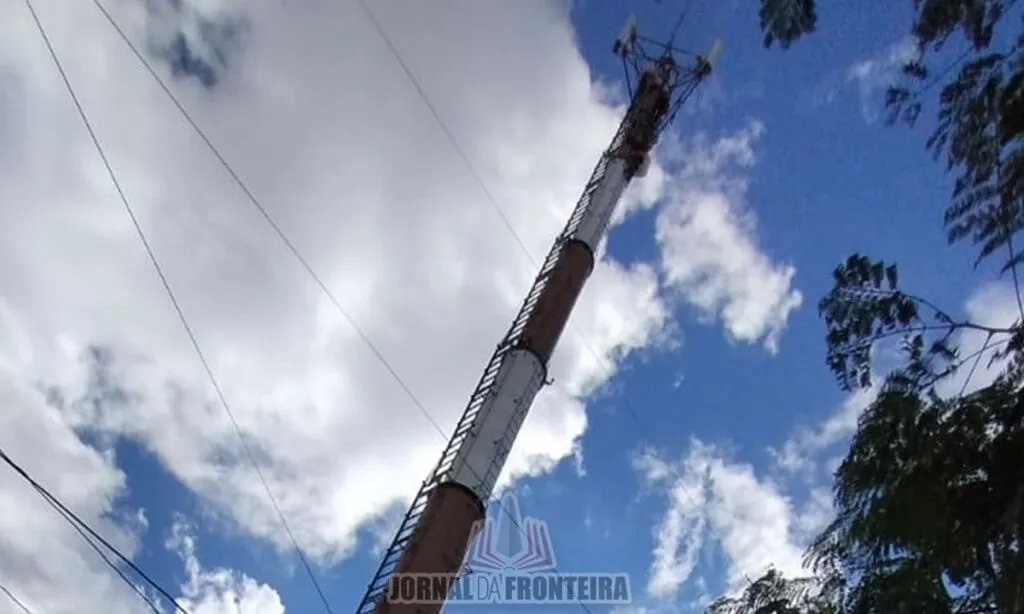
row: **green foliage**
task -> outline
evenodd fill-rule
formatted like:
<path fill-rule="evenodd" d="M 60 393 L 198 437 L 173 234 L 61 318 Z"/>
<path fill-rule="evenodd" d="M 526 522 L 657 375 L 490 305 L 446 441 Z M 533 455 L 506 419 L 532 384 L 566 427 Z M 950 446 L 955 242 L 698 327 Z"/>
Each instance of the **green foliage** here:
<path fill-rule="evenodd" d="M 938 96 L 937 122 L 926 144 L 936 158 L 945 158 L 947 171 L 956 171 L 956 180 L 944 218 L 949 242 L 968 239 L 979 248 L 976 264 L 1004 247 L 1008 248 L 1001 269 L 1008 272 L 1022 260 L 1012 246 L 1012 237 L 1024 227 L 1024 27 L 1024 17 L 1017 0 L 913 0 L 915 15 L 911 30 L 919 53 L 902 68 L 906 83 L 889 88 L 886 98 L 890 124 L 899 121 L 915 124 L 933 88 L 955 70 L 955 76 L 943 84 Z M 766 48 L 777 41 L 783 49 L 816 28 L 815 0 L 760 0 L 760 22 Z M 957 32 L 963 36 L 955 38 L 964 48 L 955 61 L 934 68 L 928 65 Z"/>
<path fill-rule="evenodd" d="M 742 594 L 736 597 L 721 597 L 707 607 L 707 614 L 835 614 L 836 592 L 840 586 L 814 577 L 787 579 L 777 570 L 770 568 L 764 575 L 746 587 Z"/>
<path fill-rule="evenodd" d="M 819 302 L 819 311 L 825 322 L 827 330 L 827 364 L 836 375 L 839 385 L 846 391 L 871 385 L 872 352 L 880 341 L 895 337 L 901 337 L 907 365 L 892 376 L 892 382 L 914 390 L 926 390 L 941 379 L 953 373 L 966 361 L 978 357 L 975 353 L 962 359 L 952 341 L 953 334 L 966 328 L 981 331 L 989 335 L 993 351 L 989 360 L 1005 357 L 1005 350 L 998 349 L 1009 341 L 1014 328 L 988 327 L 965 321 L 957 320 L 925 299 L 902 291 L 898 286 L 898 270 L 896 265 L 870 259 L 855 253 L 834 270 L 834 288 Z"/>
<path fill-rule="evenodd" d="M 1024 443 L 1024 400 L 1018 392 L 1020 380 L 1003 376 L 996 383 L 972 394 L 945 400 L 887 384 L 862 416 L 849 453 L 837 471 L 835 487 L 837 518 L 810 548 L 810 560 L 826 569 L 842 568 L 847 577 L 859 579 L 849 585 L 839 609 L 844 612 L 871 614 L 896 611 L 956 613 L 968 610 L 1011 613 L 1024 611 L 1024 553 L 1020 551 L 1024 530 L 1024 464 L 1020 462 Z"/>
<path fill-rule="evenodd" d="M 883 375 L 874 400 L 861 416 L 848 454 L 835 474 L 835 519 L 808 549 L 812 577 L 787 581 L 772 570 L 738 597 L 719 599 L 709 609 L 709 614 L 779 614 L 825 612 L 840 614 L 1024 614 L 1024 320 L 1024 304 L 1016 324 L 1000 329 L 961 319 L 902 287 L 896 265 L 854 254 L 834 271 L 834 286 L 818 305 L 827 329 L 827 363 L 844 391 L 872 385 L 877 353 L 891 340 L 901 342 L 900 366 Z M 913 0 L 914 18 L 911 29 L 919 53 L 903 67 L 903 83 L 886 93 L 890 122 L 917 123 L 937 84 L 935 123 L 925 145 L 956 176 L 943 220 L 949 242 L 971 241 L 976 248 L 975 265 L 1004 249 L 1001 270 L 1018 282 L 1016 267 L 1024 258 L 1015 251 L 1014 240 L 1024 223 L 1024 7 L 1017 0 Z M 816 27 L 814 0 L 762 0 L 760 14 L 765 46 L 786 47 Z M 968 381 L 982 360 L 1001 360 L 1004 369 L 994 383 L 966 394 L 967 384 L 953 388 L 950 376 L 969 365 Z M 965 356 L 953 341 L 968 329 L 980 333 L 986 342 L 980 350 Z M 935 61 L 940 51 L 950 43 L 962 45 L 953 64 Z M 803 598 L 811 586 L 818 601 Z"/>
<path fill-rule="evenodd" d="M 787 48 L 795 41 L 805 34 L 812 32 L 815 28 L 817 20 L 815 0 L 761 0 L 760 13 L 760 22 L 763 35 L 763 42 L 765 47 L 770 47 L 777 41 L 780 47 Z"/>
<path fill-rule="evenodd" d="M 1021 261 L 1013 249 L 1012 238 L 1024 225 L 1024 30 L 1020 14 L 1008 14 L 1017 0 L 915 0 L 917 14 L 912 30 L 921 56 L 903 69 L 909 83 L 889 88 L 886 103 L 890 111 L 890 122 L 901 120 L 911 124 L 916 121 L 930 89 L 952 70 L 958 68 L 956 76 L 943 85 L 938 97 L 937 124 L 927 141 L 927 147 L 937 158 L 945 157 L 947 170 L 957 171 L 956 179 L 944 220 L 950 243 L 969 238 L 978 248 L 977 263 L 1005 247 L 1008 251 L 1001 268 L 1005 273 Z M 927 53 L 940 50 L 957 31 L 963 35 L 965 48 L 955 62 L 933 76 L 926 66 Z"/>
<path fill-rule="evenodd" d="M 1024 528 L 1024 398 L 1019 391 L 1024 377 L 1021 361 L 1023 328 L 1020 321 L 1009 327 L 990 327 L 954 317 L 928 301 L 900 288 L 897 266 L 855 254 L 834 271 L 834 286 L 818 305 L 827 327 L 827 362 L 844 390 L 870 385 L 874 351 L 881 340 L 902 339 L 903 364 L 886 375 L 876 397 L 861 416 L 849 452 L 836 473 L 835 496 L 836 519 L 810 547 L 809 557 L 818 575 L 848 578 L 837 610 L 852 614 L 931 612 L 946 614 L 1024 612 L 1024 553 L 1020 552 Z M 970 362 L 969 380 L 980 360 L 1006 359 L 1007 368 L 995 383 L 970 394 L 939 395 L 937 385 Z M 980 350 L 964 357 L 952 342 L 955 333 L 969 329 L 984 333 L 986 342 Z"/>

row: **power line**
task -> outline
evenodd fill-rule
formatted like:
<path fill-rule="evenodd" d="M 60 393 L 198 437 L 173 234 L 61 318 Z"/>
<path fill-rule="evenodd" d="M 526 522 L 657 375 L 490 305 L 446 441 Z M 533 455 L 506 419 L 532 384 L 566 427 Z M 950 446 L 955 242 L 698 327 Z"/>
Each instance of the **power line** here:
<path fill-rule="evenodd" d="M 70 516 L 63 510 L 61 505 L 47 492 L 37 487 L 37 491 L 79 535 L 97 554 L 110 569 L 144 601 L 155 614 L 164 614 L 142 589 L 128 578 L 125 574 L 93 540 L 77 521 L 77 517 Z M 169 597 L 177 610 L 180 606 L 173 598 Z"/>
<path fill-rule="evenodd" d="M 442 438 L 446 439 L 445 433 L 376 346 L 354 321 L 347 311 L 306 259 L 302 255 L 263 205 L 232 167 L 151 65 L 99 0 L 92 0 L 94 4 L 158 84 L 193 130 L 197 134 L 233 180 L 323 292 L 416 406 L 432 425 Z M 459 143 L 371 9 L 361 0 L 357 1 L 436 121 L 498 215 L 532 265 L 537 268 L 536 261 Z M 572 329 L 609 379 L 614 375 L 610 367 L 605 364 L 589 341 L 576 326 L 571 324 Z M 283 522 L 293 544 L 325 605 L 330 610 L 317 581 L 287 524 Z M 654 440 L 628 396 L 623 395 L 624 404 L 645 437 Z M 680 17 L 675 30 L 693 7 L 695 0 L 690 0 Z M 213 383 L 226 410 L 227 404 L 218 385 Z M 672 465 L 672 471 L 677 479 L 683 479 L 679 471 Z M 267 484 L 254 461 L 255 467 L 266 488 Z M 212 380 L 212 373 L 204 360 L 204 366 Z M 274 505 L 284 522 L 284 517 L 274 500 Z M 581 602 L 577 603 L 589 613 L 589 608 Z M 198 352 L 198 346 L 193 335 L 189 333 Z M 246 445 L 246 452 L 253 458 Z M 511 519 L 511 513 L 505 510 Z"/>
<path fill-rule="evenodd" d="M 220 152 L 218 148 L 205 133 L 177 97 L 106 9 L 99 0 L 92 0 L 94 4 L 158 84 L 193 130 L 197 134 L 235 183 L 243 192 L 252 206 L 256 208 L 275 233 L 364 343 L 434 427 L 440 430 L 439 426 L 416 398 L 412 391 L 386 359 L 377 347 L 362 330 L 316 271 L 294 244 L 269 212 Z"/>
<path fill-rule="evenodd" d="M 4 585 L 0 583 L 0 590 L 16 605 L 21 609 L 24 614 L 33 614 L 33 612 L 21 601 Z"/>
<path fill-rule="evenodd" d="M 358 326 L 306 259 L 302 255 L 263 205 L 224 157 L 172 91 L 117 23 L 99 0 L 93 0 L 94 4 L 158 84 L 187 122 L 215 156 L 222 166 L 303 267 L 408 396 L 438 432 L 442 438 L 446 438 L 444 432 L 411 390 L 379 350 Z M 357 0 L 378 33 L 382 38 L 461 159 L 521 249 L 533 266 L 537 264 L 523 241 L 455 137 L 372 11 L 362 0 Z M 595 360 L 610 378 L 613 374 L 587 339 L 576 327 L 571 326 Z M 624 396 L 623 400 L 645 436 L 650 439 L 650 435 L 629 398 Z M 590 611 L 583 603 L 579 603 L 585 610 Z M 692 6 L 692 0 L 683 16 Z"/>
<path fill-rule="evenodd" d="M 496 211 L 532 265 L 537 268 L 537 262 L 529 251 L 478 172 L 424 90 L 395 45 L 364 0 L 356 0 L 367 16 L 376 31 L 384 41 L 401 68 L 410 81 L 425 104 L 480 187 L 487 200 Z M 569 324 L 571 328 L 603 371 L 607 379 L 611 379 L 614 374 L 611 369 L 598 354 L 591 343 L 575 325 Z M 643 437 L 653 440 L 650 432 L 629 397 L 623 394 L 622 399 L 626 408 L 637 424 Z M 696 0 L 689 0 L 676 22 L 672 32 L 673 39 L 686 17 L 694 7 Z M 682 480 L 682 475 L 674 465 L 670 465 L 672 473 L 677 480 Z M 688 491 L 687 496 L 696 505 Z"/>
<path fill-rule="evenodd" d="M 305 556 L 299 547 L 296 539 L 237 421 L 215 376 L 203 350 L 186 317 L 155 254 L 111 165 L 80 101 L 47 34 L 32 5 L 30 0 L 25 0 L 28 7 L 68 92 L 120 199 L 186 333 L 213 387 L 222 407 L 229 418 L 247 456 L 254 468 L 291 542 L 328 613 L 334 614 Z"/>
<path fill-rule="evenodd" d="M 173 596 L 132 561 L 93 529 L 56 497 L 30 475 L 25 469 L 12 459 L 0 447 L 0 458 L 20 477 L 30 484 L 37 493 L 70 524 L 116 574 L 138 594 L 156 614 L 163 614 L 160 610 L 144 592 L 123 573 L 95 543 L 101 544 L 175 606 L 175 610 L 182 614 L 192 614 L 181 606 Z"/>
<path fill-rule="evenodd" d="M 538 264 L 492 194 L 480 174 L 464 152 L 463 148 L 436 109 L 429 97 L 389 36 L 377 19 L 373 12 L 363 0 L 356 1 L 364 11 L 377 33 L 382 38 L 407 77 L 449 140 L 452 146 L 480 187 L 487 200 L 499 215 L 507 228 L 533 267 L 537 268 Z M 575 325 L 569 324 L 573 331 L 579 338 L 600 367 L 604 368 L 606 377 L 610 378 L 613 374 L 600 357 L 590 342 Z M 680 17 L 684 18 L 694 4 L 694 0 L 690 1 Z"/>
<path fill-rule="evenodd" d="M 356 0 L 367 16 L 372 25 L 389 49 L 404 73 L 419 95 L 424 104 L 430 112 L 471 175 L 495 210 L 500 218 L 531 263 L 536 269 L 537 265 L 525 244 L 516 231 L 502 208 L 498 206 L 496 200 L 476 168 L 470 161 L 464 150 L 432 102 L 397 48 L 372 11 L 363 0 Z"/>
<path fill-rule="evenodd" d="M 447 442 L 447 436 L 406 383 L 367 336 L 355 322 L 306 259 L 302 255 L 263 205 L 231 166 L 167 85 L 99 0 L 92 0 L 94 4 L 158 84 L 190 126 L 207 146 L 238 186 L 316 283 L 415 405 L 428 420 L 443 440 Z M 165 287 L 214 386 L 222 405 L 230 413 L 226 400 L 210 368 L 167 283 L 155 258 L 150 257 L 157 268 Z M 265 486 L 295 547 L 329 612 L 330 608 L 314 576 L 271 493 L 265 481 Z M 504 506 L 499 503 L 499 509 L 504 510 L 516 527 L 525 537 L 529 537 L 525 530 Z M 250 452 L 250 459 L 262 479 L 262 475 Z M 577 601 L 581 608 L 589 614 L 589 608 L 581 602 Z M 470 470 L 477 478 L 483 479 L 471 466 Z M 240 438 L 243 436 L 231 417 Z M 520 239 L 509 226 L 515 238 Z M 520 240 L 520 245 L 526 249 Z"/>
<path fill-rule="evenodd" d="M 397 48 L 372 11 L 363 0 L 356 0 L 365 12 L 378 34 L 384 41 L 394 57 L 449 140 L 459 156 L 464 162 L 490 204 L 498 213 L 505 225 L 532 265 L 536 268 L 537 263 L 493 196 L 486 184 L 443 119 Z M 599 366 L 605 371 L 606 378 L 610 379 L 614 375 L 586 337 L 578 328 L 571 324 L 570 326 Z M 625 405 L 640 427 L 644 437 L 651 438 L 638 413 L 626 395 L 622 396 Z M 695 4 L 695 0 L 690 0 L 682 11 L 673 31 L 673 36 Z"/>

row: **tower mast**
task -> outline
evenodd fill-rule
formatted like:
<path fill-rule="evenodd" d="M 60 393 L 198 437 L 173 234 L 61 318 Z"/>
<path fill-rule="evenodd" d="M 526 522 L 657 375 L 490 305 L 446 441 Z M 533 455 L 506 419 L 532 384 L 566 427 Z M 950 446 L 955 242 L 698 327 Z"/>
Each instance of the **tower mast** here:
<path fill-rule="evenodd" d="M 663 44 L 637 35 L 635 17 L 630 16 L 612 49 L 623 61 L 631 103 L 608 149 L 603 153 L 566 225 L 556 239 L 515 319 L 491 358 L 436 467 L 421 486 L 374 575 L 357 610 L 357 614 L 437 614 L 444 604 L 390 603 L 387 599 L 389 579 L 395 574 L 428 574 L 451 575 L 458 574 L 475 527 L 484 517 L 486 504 L 535 396 L 546 381 L 548 363 L 588 276 L 592 272 L 599 243 L 604 237 L 615 208 L 630 180 L 645 175 L 650 162 L 650 152 L 658 137 L 699 84 L 710 73 L 720 47 L 717 41 L 708 55 L 692 54 L 673 47 L 672 39 Z"/>

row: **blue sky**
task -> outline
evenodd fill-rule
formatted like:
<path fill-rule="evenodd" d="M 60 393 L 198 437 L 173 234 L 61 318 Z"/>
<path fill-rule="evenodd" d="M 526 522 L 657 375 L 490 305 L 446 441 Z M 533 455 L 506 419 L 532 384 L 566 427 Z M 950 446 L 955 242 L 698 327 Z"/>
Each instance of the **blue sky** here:
<path fill-rule="evenodd" d="M 958 312 L 993 277 L 963 246 L 947 247 L 940 223 L 949 182 L 923 148 L 929 116 L 914 130 L 883 125 L 884 84 L 894 76 L 910 18 L 907 7 L 880 5 L 869 11 L 830 2 L 819 7 L 819 32 L 785 51 L 762 49 L 756 7 L 697 0 L 678 37 L 681 46 L 701 51 L 719 36 L 725 41 L 720 66 L 676 122 L 657 157 L 670 176 L 631 193 L 629 214 L 610 233 L 606 258 L 627 267 L 610 267 L 587 293 L 555 372 L 557 382 L 513 472 L 523 514 L 547 521 L 562 571 L 629 572 L 637 608 L 688 612 L 772 562 L 788 570 L 813 529 L 827 519 L 827 467 L 840 453 L 862 399 L 842 395 L 824 364 L 824 333 L 815 304 L 829 287 L 832 269 L 854 250 L 898 262 L 907 286 Z M 146 38 L 152 58 L 262 201 L 272 202 L 286 230 L 344 300 L 377 297 L 349 310 L 374 345 L 439 417 L 446 431 L 533 273 L 462 161 L 357 8 L 323 30 L 302 5 L 247 12 L 235 2 L 184 2 L 122 4 L 112 12 L 138 40 Z M 137 244 L 91 152 L 22 7 L 9 6 L 22 28 L 0 56 L 0 107 L 23 120 L 0 124 L 15 144 L 0 154 L 10 187 L 0 192 L 4 224 L 36 239 L 0 276 L 10 291 L 0 297 L 0 368 L 23 377 L 22 400 L 35 382 L 61 387 L 68 403 L 45 405 L 0 423 L 0 442 L 6 449 L 43 416 L 79 454 L 88 447 L 127 480 L 88 509 L 136 547 L 135 562 L 168 587 L 180 588 L 193 577 L 166 541 L 176 523 L 195 539 L 204 573 L 225 568 L 274 589 L 288 612 L 318 612 L 323 608 L 242 457 Z M 80 9 L 81 29 L 53 3 L 39 2 L 59 48 L 73 60 L 72 79 L 94 79 L 83 94 L 127 187 L 159 234 L 155 249 L 183 294 L 185 312 L 200 313 L 197 332 L 227 376 L 244 420 L 278 468 L 270 483 L 292 482 L 284 515 L 316 511 L 298 522 L 318 579 L 335 613 L 354 610 L 379 560 L 373 544 L 391 527 L 398 491 L 410 496 L 444 442 L 308 279 L 132 58 L 89 6 Z M 603 3 L 581 0 L 572 5 L 527 3 L 508 14 L 455 10 L 425 28 L 397 2 L 371 3 L 469 160 L 537 259 L 565 216 L 619 112 L 591 96 L 584 67 L 603 85 L 621 85 L 621 68 L 609 48 L 629 10 L 636 12 L 642 33 L 661 37 L 678 12 L 678 2 Z M 72 401 L 85 382 L 77 350 L 89 342 L 114 349 L 118 384 L 145 397 L 177 381 L 185 396 L 164 405 L 105 406 L 89 411 Z M 199 83 L 166 58 L 186 38 L 209 59 L 215 51 L 198 14 L 232 34 L 218 79 Z M 304 122 L 298 90 L 261 80 L 260 59 L 307 71 L 332 123 Z M 0 541 L 0 580 L 39 603 L 62 590 L 32 576 L 24 544 Z M 704 226 L 669 249 L 672 228 L 727 202 L 737 246 Z M 360 233 L 379 226 L 400 237 L 415 237 L 421 274 L 385 276 L 409 264 L 384 242 L 360 242 Z M 707 240 L 720 249 L 693 278 L 672 283 L 670 261 Z M 465 339 L 444 350 L 428 330 L 441 317 L 465 320 Z M 610 381 L 595 372 L 576 334 L 605 354 L 625 352 Z M 731 137 L 751 151 L 701 169 L 696 161 Z M 462 280 L 454 300 L 414 303 L 443 279 Z M 796 271 L 776 289 L 737 271 L 753 262 L 769 277 Z M 73 138 L 61 163 L 19 161 Z M 363 103 L 388 110 L 387 122 L 341 117 Z M 319 438 L 340 406 L 347 412 L 340 439 Z M 757 319 L 759 300 L 794 301 L 797 308 L 764 307 L 782 320 Z M 560 100 L 559 78 L 566 76 L 566 108 L 544 120 L 546 100 Z M 220 584 L 204 575 L 207 590 L 248 595 L 243 582 Z M 488 257 L 506 264 L 485 288 L 467 285 L 488 273 Z M 66 485 L 72 474 L 33 458 L 39 471 Z M 407 134 L 410 143 L 376 151 L 375 137 Z M 267 304 L 296 295 L 286 324 Z M 65 190 L 45 186 L 46 171 L 77 179 Z M 35 200 L 43 216 L 22 222 L 23 202 Z M 330 179 L 347 171 L 369 182 L 363 188 Z M 974 304 L 975 315 L 996 317 L 995 300 Z M 172 364 L 154 385 L 145 372 L 165 360 Z M 61 116 L 52 133 L 42 127 L 43 110 Z M 394 474 L 363 473 L 366 464 L 394 465 Z M 91 273 L 56 273 L 78 258 Z M 304 38 L 339 47 L 281 47 Z M 123 529 L 142 508 L 146 530 Z M 459 233 L 485 241 L 478 258 Z M 58 215 L 66 226 L 48 239 L 43 232 Z M 54 237 L 86 236 L 78 251 Z M 473 204 L 446 214 L 446 198 Z M 432 54 L 465 62 L 449 71 Z M 268 362 L 231 371 L 262 352 Z M 498 305 L 478 319 L 474 301 Z M 524 60 L 509 60 L 512 42 L 519 41 Z M 92 55 L 73 47 L 103 40 Z M 533 96 L 530 70 L 545 87 Z M 692 570 L 681 552 L 692 543 Z M 344 172 L 333 160 L 353 155 Z M 353 273 L 379 261 L 377 273 Z M 360 540 L 345 543 L 355 522 Z"/>

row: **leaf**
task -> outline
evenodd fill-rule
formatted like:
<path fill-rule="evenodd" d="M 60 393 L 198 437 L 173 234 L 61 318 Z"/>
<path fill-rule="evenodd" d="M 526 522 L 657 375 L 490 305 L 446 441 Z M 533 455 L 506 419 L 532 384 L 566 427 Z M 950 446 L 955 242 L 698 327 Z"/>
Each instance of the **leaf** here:
<path fill-rule="evenodd" d="M 770 48 L 776 41 L 784 50 L 803 35 L 814 31 L 817 20 L 816 9 L 814 0 L 761 0 L 760 15 L 760 23 L 765 47 Z"/>
<path fill-rule="evenodd" d="M 886 276 L 890 290 L 896 290 L 898 285 L 897 265 L 893 264 L 886 267 Z"/>

